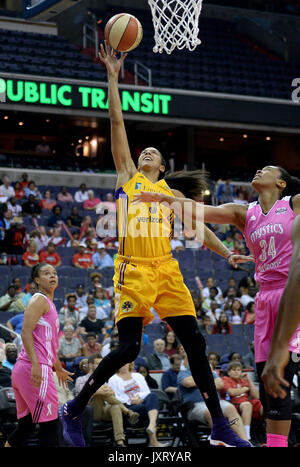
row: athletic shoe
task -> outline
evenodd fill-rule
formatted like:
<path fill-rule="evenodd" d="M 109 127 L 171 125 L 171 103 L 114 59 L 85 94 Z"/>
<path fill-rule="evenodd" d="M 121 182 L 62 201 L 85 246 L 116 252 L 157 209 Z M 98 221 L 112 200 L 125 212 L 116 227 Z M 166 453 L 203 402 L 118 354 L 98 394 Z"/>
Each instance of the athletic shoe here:
<path fill-rule="evenodd" d="M 67 443 L 74 447 L 85 447 L 85 441 L 83 436 L 80 418 L 80 414 L 74 416 L 74 414 L 70 415 L 70 404 L 73 401 L 69 401 L 59 407 L 58 412 L 59 418 L 62 424 L 63 428 L 63 436 Z"/>
<path fill-rule="evenodd" d="M 213 425 L 210 438 L 210 444 L 214 446 L 231 447 L 252 447 L 251 443 L 240 438 L 239 438 L 237 434 L 233 431 L 228 423 Z"/>

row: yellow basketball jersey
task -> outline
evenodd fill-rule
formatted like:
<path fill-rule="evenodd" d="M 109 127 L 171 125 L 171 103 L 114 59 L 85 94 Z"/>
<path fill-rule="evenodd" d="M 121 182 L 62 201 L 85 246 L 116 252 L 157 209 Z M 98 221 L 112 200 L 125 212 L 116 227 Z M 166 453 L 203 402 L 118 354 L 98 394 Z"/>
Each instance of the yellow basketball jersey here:
<path fill-rule="evenodd" d="M 136 205 L 132 205 L 133 197 L 135 193 L 142 191 L 158 192 L 172 196 L 172 191 L 163 179 L 153 184 L 143 173 L 137 172 L 131 179 L 116 191 L 116 200 L 118 211 L 118 226 L 119 248 L 119 254 L 125 256 L 131 256 L 149 258 L 154 257 L 158 257 L 170 254 L 171 250 L 170 239 L 171 241 L 174 218 L 174 214 L 172 210 L 158 203 L 140 203 Z"/>

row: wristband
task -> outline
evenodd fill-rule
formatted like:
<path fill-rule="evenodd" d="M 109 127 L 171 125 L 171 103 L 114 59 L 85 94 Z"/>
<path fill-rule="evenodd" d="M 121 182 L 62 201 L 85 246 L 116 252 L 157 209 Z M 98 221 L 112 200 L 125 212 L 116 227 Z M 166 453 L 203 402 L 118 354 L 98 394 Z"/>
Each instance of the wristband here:
<path fill-rule="evenodd" d="M 228 261 L 231 256 L 235 254 L 232 252 L 228 254 L 226 260 Z"/>

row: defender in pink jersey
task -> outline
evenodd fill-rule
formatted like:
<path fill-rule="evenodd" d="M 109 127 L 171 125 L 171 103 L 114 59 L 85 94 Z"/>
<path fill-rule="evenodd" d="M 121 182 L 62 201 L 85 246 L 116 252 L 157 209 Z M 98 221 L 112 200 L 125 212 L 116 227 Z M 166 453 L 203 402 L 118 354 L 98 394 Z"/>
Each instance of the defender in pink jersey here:
<path fill-rule="evenodd" d="M 18 425 L 16 429 L 9 437 L 5 445 L 7 447 L 16 447 L 22 445 L 33 431 L 36 423 L 40 423 L 40 442 L 42 446 L 57 446 L 58 399 L 56 386 L 53 377 L 52 367 L 54 367 L 60 383 L 65 384 L 70 378 L 71 373 L 63 369 L 57 357 L 58 349 L 58 342 L 59 322 L 57 312 L 53 302 L 54 292 L 58 284 L 58 277 L 54 267 L 46 263 L 40 263 L 32 268 L 31 280 L 36 282 L 39 290 L 29 301 L 24 314 L 24 321 L 21 335 L 23 343 L 22 348 L 12 372 L 12 385 L 15 393 L 17 409 Z"/>
<path fill-rule="evenodd" d="M 300 213 L 300 180 L 290 175 L 285 169 L 275 166 L 267 166 L 257 172 L 252 181 L 252 185 L 259 195 L 258 201 L 247 206 L 229 203 L 215 207 L 207 205 L 203 206 L 205 222 L 221 224 L 233 224 L 245 235 L 248 246 L 254 256 L 256 264 L 256 279 L 260 284 L 260 291 L 256 298 L 255 343 L 255 355 L 257 363 L 257 372 L 260 379 L 260 397 L 263 404 L 267 423 L 267 446 L 286 447 L 290 428 L 292 411 L 291 410 L 290 386 L 284 388 L 287 395 L 285 399 L 274 398 L 265 392 L 261 377 L 268 355 L 278 309 L 287 279 L 292 252 L 291 237 L 291 228 L 295 219 Z M 171 203 L 178 202 L 186 217 L 191 216 L 196 220 L 203 222 L 203 218 L 198 219 L 194 201 L 190 200 L 189 206 L 184 198 L 172 197 L 161 194 L 145 193 L 141 192 L 135 196 L 136 201 L 151 202 L 155 201 Z M 299 358 L 292 358 L 291 352 L 289 362 L 285 368 L 284 379 L 291 385 L 294 374 L 300 369 Z M 289 344 L 289 349 L 296 355 L 300 353 L 299 336 L 299 325 Z"/>

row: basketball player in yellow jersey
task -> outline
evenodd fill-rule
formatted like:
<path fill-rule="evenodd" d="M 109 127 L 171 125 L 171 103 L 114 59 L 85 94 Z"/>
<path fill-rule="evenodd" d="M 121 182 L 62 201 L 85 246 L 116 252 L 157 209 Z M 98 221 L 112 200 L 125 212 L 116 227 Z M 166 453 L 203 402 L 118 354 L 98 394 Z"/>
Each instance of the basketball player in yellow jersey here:
<path fill-rule="evenodd" d="M 184 281 L 177 262 L 172 256 L 170 241 L 171 227 L 173 216 L 170 210 L 156 203 L 146 203 L 142 206 L 133 206 L 132 202 L 135 194 L 142 190 L 184 196 L 179 191 L 172 191 L 165 181 L 160 179 L 165 170 L 165 163 L 160 152 L 152 147 L 145 148 L 138 158 L 138 169 L 134 164 L 130 152 L 122 114 L 118 85 L 119 72 L 126 55 L 118 60 L 114 51 L 101 45 L 100 58 L 107 70 L 109 87 L 108 91 L 109 111 L 111 126 L 111 149 L 117 173 L 116 197 L 118 210 L 119 250 L 115 263 L 115 315 L 119 337 L 119 347 L 104 358 L 75 399 L 66 403 L 61 411 L 65 439 L 71 444 L 76 445 L 76 440 L 81 439 L 79 418 L 90 398 L 99 387 L 103 384 L 122 366 L 135 360 L 139 354 L 143 325 L 150 323 L 153 318 L 150 309 L 153 305 L 161 319 L 165 320 L 172 328 L 186 351 L 194 383 L 198 386 L 212 418 L 213 424 L 210 443 L 214 445 L 250 447 L 245 433 L 241 433 L 242 439 L 232 430 L 222 412 L 212 373 L 205 352 L 206 344 L 197 324 L 193 301 Z M 132 409 L 141 412 L 137 406 L 144 404 L 148 421 L 148 433 L 151 446 L 161 446 L 156 437 L 155 430 L 158 406 L 152 398 L 142 400 L 138 391 L 132 398 Z M 211 231 L 204 226 L 204 244 L 224 257 L 228 257 L 232 254 Z M 203 186 L 203 180 L 199 175 L 197 179 L 190 178 L 190 190 L 201 193 Z"/>

